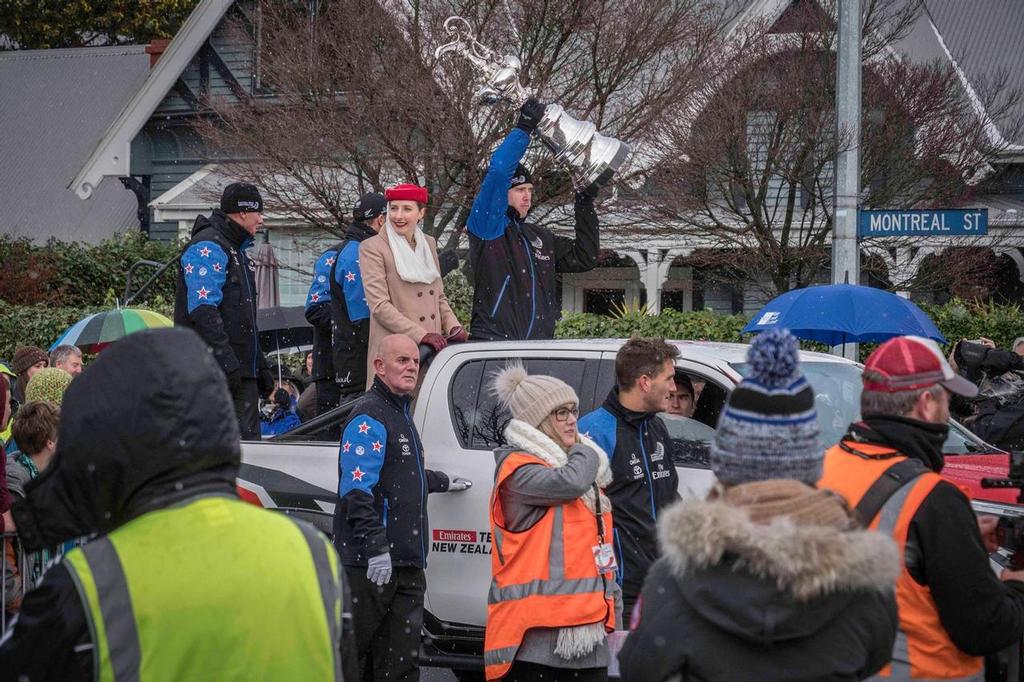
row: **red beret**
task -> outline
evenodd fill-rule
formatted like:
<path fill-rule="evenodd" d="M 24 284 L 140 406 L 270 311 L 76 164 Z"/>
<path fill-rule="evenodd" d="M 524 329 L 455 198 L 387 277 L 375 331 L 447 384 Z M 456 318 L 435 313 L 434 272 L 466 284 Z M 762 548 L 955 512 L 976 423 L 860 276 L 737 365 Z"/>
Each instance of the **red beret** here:
<path fill-rule="evenodd" d="M 424 204 L 428 204 L 428 193 L 427 188 L 408 183 L 402 183 L 386 189 L 385 194 L 385 200 L 390 201 L 402 200 L 418 202 Z"/>

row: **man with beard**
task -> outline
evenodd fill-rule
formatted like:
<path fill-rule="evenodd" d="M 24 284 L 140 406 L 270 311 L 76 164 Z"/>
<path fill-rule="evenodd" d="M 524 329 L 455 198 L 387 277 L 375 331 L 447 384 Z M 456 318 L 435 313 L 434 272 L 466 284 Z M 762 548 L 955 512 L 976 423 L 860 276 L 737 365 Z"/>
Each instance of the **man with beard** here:
<path fill-rule="evenodd" d="M 954 372 L 933 341 L 915 336 L 898 337 L 879 346 L 865 361 L 860 421 L 853 423 L 842 440 L 826 452 L 819 488 L 827 488 L 841 495 L 869 527 L 893 535 L 905 563 L 897 584 L 899 630 L 893 651 L 891 679 L 982 680 L 985 655 L 1002 650 L 1022 638 L 1024 623 L 1024 571 L 1004 571 L 999 578 L 990 569 L 987 549 L 994 549 L 995 517 L 976 517 L 966 496 L 954 485 L 942 479 L 943 447 L 948 431 L 950 393 L 970 398 L 977 394 L 977 386 Z"/>

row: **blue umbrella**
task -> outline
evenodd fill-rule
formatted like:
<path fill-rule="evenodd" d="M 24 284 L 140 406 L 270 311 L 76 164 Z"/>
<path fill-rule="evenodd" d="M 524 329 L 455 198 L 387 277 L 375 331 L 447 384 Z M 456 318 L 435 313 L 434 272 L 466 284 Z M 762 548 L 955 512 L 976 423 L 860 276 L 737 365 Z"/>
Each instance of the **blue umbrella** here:
<path fill-rule="evenodd" d="M 947 342 L 929 317 L 911 301 L 884 290 L 870 287 L 841 284 L 796 289 L 777 297 L 765 305 L 743 329 L 743 333 L 753 333 L 780 327 L 788 328 L 795 336 L 836 346 L 846 343 L 879 342 L 901 335 L 913 335 L 930 338 L 940 343 Z"/>

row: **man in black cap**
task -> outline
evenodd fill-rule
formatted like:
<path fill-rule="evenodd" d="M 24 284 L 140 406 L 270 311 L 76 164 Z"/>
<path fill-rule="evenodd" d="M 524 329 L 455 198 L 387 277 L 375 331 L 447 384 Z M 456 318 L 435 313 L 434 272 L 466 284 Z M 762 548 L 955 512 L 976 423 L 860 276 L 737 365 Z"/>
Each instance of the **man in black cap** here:
<path fill-rule="evenodd" d="M 467 223 L 474 283 L 474 296 L 471 328 L 472 338 L 484 340 L 524 339 L 551 339 L 561 313 L 555 279 L 556 273 L 588 271 L 596 266 L 599 246 L 598 222 L 593 203 L 598 187 L 593 186 L 575 195 L 575 239 L 553 235 L 551 231 L 525 221 L 532 204 L 534 186 L 529 170 L 520 163 L 533 133 L 544 114 L 546 106 L 532 99 L 523 104 L 517 124 L 494 153 Z"/>
<path fill-rule="evenodd" d="M 273 388 L 273 376 L 260 347 L 256 319 L 256 297 L 254 265 L 245 252 L 253 243 L 253 237 L 263 222 L 263 201 L 257 187 L 244 183 L 232 183 L 223 190 L 219 210 L 214 210 L 209 217 L 199 215 L 193 227 L 190 242 L 180 257 L 175 306 L 175 325 L 193 328 L 210 348 L 227 379 L 234 402 L 242 440 L 260 440 L 258 408 L 259 395 L 268 395 Z"/>
<path fill-rule="evenodd" d="M 315 276 L 315 286 L 320 286 L 319 277 L 326 270 L 325 289 L 318 292 L 323 301 L 326 297 L 327 307 L 311 318 L 309 299 L 307 303 L 307 317 L 313 325 L 321 344 L 314 343 L 314 377 L 318 377 L 318 414 L 337 405 L 343 396 L 361 393 L 365 385 L 366 360 L 369 330 L 369 309 L 365 301 L 358 257 L 360 243 L 378 233 L 386 222 L 387 203 L 381 193 L 372 192 L 360 196 L 353 206 L 353 221 L 347 229 L 344 240 L 323 254 L 318 261 Z M 320 380 L 321 368 L 328 363 L 333 364 L 333 375 L 330 382 Z M 327 397 L 322 397 L 320 390 L 327 390 Z M 330 313 L 325 321 L 323 312 Z M 311 287 L 310 298 L 315 295 Z"/>

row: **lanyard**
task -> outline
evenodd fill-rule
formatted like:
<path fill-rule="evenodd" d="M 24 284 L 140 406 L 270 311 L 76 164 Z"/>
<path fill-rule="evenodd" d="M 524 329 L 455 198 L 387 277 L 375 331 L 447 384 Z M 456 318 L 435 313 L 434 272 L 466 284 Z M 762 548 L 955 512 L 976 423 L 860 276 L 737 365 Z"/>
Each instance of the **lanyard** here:
<path fill-rule="evenodd" d="M 603 514 L 601 504 L 601 494 L 596 482 L 593 485 L 593 489 L 595 496 L 595 501 L 597 521 L 600 541 L 603 545 L 605 541 L 605 530 L 603 520 Z"/>

